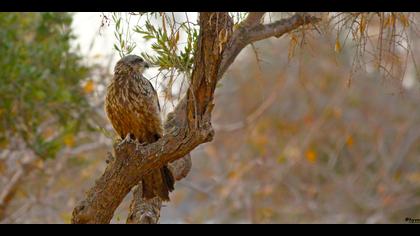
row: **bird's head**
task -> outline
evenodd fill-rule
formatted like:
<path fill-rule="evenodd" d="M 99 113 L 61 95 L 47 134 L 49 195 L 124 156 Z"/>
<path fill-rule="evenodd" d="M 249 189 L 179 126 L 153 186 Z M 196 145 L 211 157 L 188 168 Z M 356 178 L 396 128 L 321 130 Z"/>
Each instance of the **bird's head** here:
<path fill-rule="evenodd" d="M 120 59 L 117 63 L 114 69 L 115 73 L 136 73 L 141 74 L 143 73 L 145 69 L 149 68 L 150 64 L 145 61 L 140 57 L 136 55 L 127 55 Z"/>

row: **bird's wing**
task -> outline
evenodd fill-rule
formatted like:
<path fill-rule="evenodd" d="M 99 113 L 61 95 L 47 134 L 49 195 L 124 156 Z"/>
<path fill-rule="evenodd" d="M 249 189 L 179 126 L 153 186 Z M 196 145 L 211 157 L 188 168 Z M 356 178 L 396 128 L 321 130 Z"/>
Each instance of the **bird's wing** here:
<path fill-rule="evenodd" d="M 161 109 L 158 97 L 158 95 L 152 84 L 149 79 L 143 76 L 144 78 L 148 83 L 151 89 L 153 94 L 156 99 L 156 102 L 158 107 L 158 111 L 161 112 Z"/>

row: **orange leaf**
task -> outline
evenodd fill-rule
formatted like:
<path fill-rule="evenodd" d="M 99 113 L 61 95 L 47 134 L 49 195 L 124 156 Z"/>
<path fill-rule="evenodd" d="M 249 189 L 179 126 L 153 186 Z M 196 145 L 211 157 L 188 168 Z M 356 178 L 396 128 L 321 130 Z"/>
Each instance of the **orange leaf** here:
<path fill-rule="evenodd" d="M 315 163 L 317 159 L 317 155 L 315 151 L 313 150 L 308 150 L 305 154 L 307 160 L 311 163 Z"/>
<path fill-rule="evenodd" d="M 7 168 L 6 164 L 4 160 L 0 160 L 0 174 L 1 174 L 5 172 Z"/>
<path fill-rule="evenodd" d="M 227 176 L 229 180 L 230 179 L 233 180 L 237 180 L 239 178 L 239 174 L 235 171 L 230 171 Z"/>
<path fill-rule="evenodd" d="M 354 142 L 352 136 L 351 135 L 347 138 L 346 143 L 346 145 L 350 148 L 353 144 Z"/>
<path fill-rule="evenodd" d="M 409 21 L 406 16 L 402 13 L 400 14 L 399 15 L 399 19 L 402 24 L 403 24 L 404 28 L 409 26 Z"/>
<path fill-rule="evenodd" d="M 298 43 L 298 39 L 296 35 L 292 34 L 291 33 L 290 38 L 291 36 L 290 41 L 288 53 L 288 59 L 290 60 L 294 55 L 296 47 Z"/>
<path fill-rule="evenodd" d="M 360 33 L 362 36 L 366 28 L 366 24 L 367 26 L 365 17 L 362 13 L 360 24 Z"/>
<path fill-rule="evenodd" d="M 387 16 L 384 20 L 384 27 L 388 27 L 390 25 L 391 21 L 391 17 L 389 16 Z"/>
<path fill-rule="evenodd" d="M 86 94 L 87 93 L 92 93 L 94 89 L 94 82 L 91 80 L 89 80 L 84 86 L 83 88 Z"/>
<path fill-rule="evenodd" d="M 338 53 L 341 51 L 341 45 L 339 41 L 338 37 L 337 37 L 335 45 L 335 52 Z"/>
<path fill-rule="evenodd" d="M 396 18 L 394 13 L 391 13 L 391 19 L 390 20 L 391 26 L 394 26 L 396 21 Z"/>

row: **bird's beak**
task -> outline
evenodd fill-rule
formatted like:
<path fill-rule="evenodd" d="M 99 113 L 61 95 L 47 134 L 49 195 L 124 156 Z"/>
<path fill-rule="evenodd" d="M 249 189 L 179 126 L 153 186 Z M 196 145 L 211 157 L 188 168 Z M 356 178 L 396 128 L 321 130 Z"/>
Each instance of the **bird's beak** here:
<path fill-rule="evenodd" d="M 144 67 L 147 68 L 151 67 L 149 66 L 151 65 L 147 62 L 146 61 Z"/>

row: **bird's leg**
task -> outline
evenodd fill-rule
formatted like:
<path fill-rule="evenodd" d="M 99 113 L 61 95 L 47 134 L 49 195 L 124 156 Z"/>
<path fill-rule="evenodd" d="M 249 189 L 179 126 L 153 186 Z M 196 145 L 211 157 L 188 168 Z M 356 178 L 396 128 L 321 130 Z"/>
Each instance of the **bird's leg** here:
<path fill-rule="evenodd" d="M 130 133 L 128 133 L 124 139 L 118 144 L 118 147 L 120 147 L 126 143 L 133 143 L 134 141 L 133 136 L 134 138 L 134 135 Z"/>
<path fill-rule="evenodd" d="M 128 133 L 123 141 L 124 142 L 129 142 L 127 143 L 134 142 L 135 141 L 135 137 L 134 134 L 130 133 Z"/>

